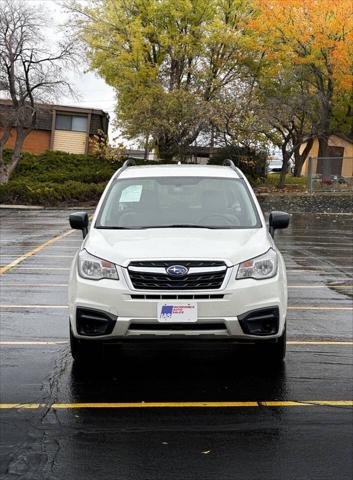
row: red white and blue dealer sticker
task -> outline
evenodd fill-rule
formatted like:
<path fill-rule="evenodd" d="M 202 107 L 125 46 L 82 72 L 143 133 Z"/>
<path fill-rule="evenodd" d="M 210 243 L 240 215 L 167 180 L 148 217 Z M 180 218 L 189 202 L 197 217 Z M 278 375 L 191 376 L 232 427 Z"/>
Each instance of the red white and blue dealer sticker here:
<path fill-rule="evenodd" d="M 197 302 L 191 302 L 187 303 L 183 302 L 174 302 L 169 304 L 163 303 L 158 303 L 157 311 L 157 315 L 158 321 L 163 322 L 197 322 Z"/>

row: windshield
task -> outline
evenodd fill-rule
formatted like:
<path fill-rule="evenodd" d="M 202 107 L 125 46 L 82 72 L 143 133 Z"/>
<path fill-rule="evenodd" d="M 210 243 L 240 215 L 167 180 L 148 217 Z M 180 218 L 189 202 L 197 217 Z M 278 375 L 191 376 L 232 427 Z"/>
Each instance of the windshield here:
<path fill-rule="evenodd" d="M 262 226 L 256 209 L 245 182 L 239 179 L 200 177 L 153 177 L 122 179 L 117 179 L 111 186 L 99 213 L 95 228 L 111 228 L 130 229 L 153 228 L 254 228 Z"/>

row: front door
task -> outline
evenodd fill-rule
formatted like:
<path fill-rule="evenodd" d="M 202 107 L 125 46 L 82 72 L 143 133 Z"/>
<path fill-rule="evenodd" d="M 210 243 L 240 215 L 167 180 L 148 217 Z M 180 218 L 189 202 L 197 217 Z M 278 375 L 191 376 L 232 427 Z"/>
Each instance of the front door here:
<path fill-rule="evenodd" d="M 328 157 L 330 158 L 324 159 L 319 157 L 317 165 L 317 174 L 324 174 L 325 170 L 325 163 L 328 162 L 330 167 L 325 171 L 331 175 L 335 175 L 339 176 L 342 175 L 342 168 L 344 153 L 344 147 L 328 146 Z"/>

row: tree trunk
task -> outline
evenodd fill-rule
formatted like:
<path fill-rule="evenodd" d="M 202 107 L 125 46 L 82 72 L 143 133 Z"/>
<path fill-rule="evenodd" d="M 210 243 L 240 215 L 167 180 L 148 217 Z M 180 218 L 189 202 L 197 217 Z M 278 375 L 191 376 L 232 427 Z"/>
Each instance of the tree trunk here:
<path fill-rule="evenodd" d="M 331 174 L 330 164 L 328 159 L 329 153 L 328 142 L 329 138 L 329 134 L 324 133 L 319 136 L 319 148 L 318 157 L 324 158 L 323 159 L 323 168 L 322 173 L 323 177 L 323 181 L 330 180 L 330 172 Z"/>
<path fill-rule="evenodd" d="M 149 134 L 146 134 L 145 140 L 144 151 L 144 161 L 147 162 L 149 153 Z"/>
<path fill-rule="evenodd" d="M 0 184 L 6 184 L 9 178 L 8 167 L 5 163 L 4 156 L 4 151 L 5 145 L 9 139 L 10 137 L 10 128 L 6 128 L 4 131 L 0 141 Z"/>
<path fill-rule="evenodd" d="M 301 175 L 303 165 L 309 154 L 312 148 L 314 140 L 312 136 L 311 138 L 309 138 L 303 151 L 300 153 L 301 142 L 297 142 L 294 151 L 295 164 L 294 169 L 294 176 L 296 177 L 300 177 Z"/>
<path fill-rule="evenodd" d="M 31 131 L 32 130 L 25 130 L 20 127 L 16 127 L 16 139 L 14 149 L 12 153 L 11 159 L 8 165 L 5 165 L 3 161 L 0 164 L 0 184 L 4 184 L 7 183 L 11 175 L 15 169 L 19 161 L 21 156 L 21 152 L 23 145 L 24 141 Z"/>
<path fill-rule="evenodd" d="M 10 129 L 11 128 L 6 128 L 3 130 L 3 134 L 0 140 L 0 166 L 2 165 L 4 160 L 3 155 L 5 147 L 6 144 L 10 137 L 11 132 Z"/>
<path fill-rule="evenodd" d="M 159 158 L 162 160 L 166 160 L 167 162 L 171 162 L 175 154 L 176 154 L 174 145 L 173 145 L 164 139 L 162 140 L 157 140 L 158 149 L 159 153 Z"/>
<path fill-rule="evenodd" d="M 282 156 L 283 162 L 279 180 L 277 187 L 280 188 L 284 188 L 285 185 L 285 181 L 288 169 L 288 165 L 291 155 L 291 153 L 287 151 L 286 146 L 286 144 L 282 146 Z"/>
<path fill-rule="evenodd" d="M 0 166 L 0 184 L 5 184 L 8 182 L 9 176 L 7 167 L 3 162 Z"/>

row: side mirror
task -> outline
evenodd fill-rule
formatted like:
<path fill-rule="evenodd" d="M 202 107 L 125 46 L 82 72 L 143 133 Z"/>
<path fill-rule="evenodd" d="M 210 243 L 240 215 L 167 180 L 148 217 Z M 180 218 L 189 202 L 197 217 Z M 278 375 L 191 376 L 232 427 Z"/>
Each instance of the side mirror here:
<path fill-rule="evenodd" d="M 270 213 L 269 220 L 269 231 L 272 237 L 274 237 L 274 232 L 276 229 L 280 229 L 287 228 L 289 224 L 290 218 L 288 213 L 279 211 L 274 211 Z"/>
<path fill-rule="evenodd" d="M 77 212 L 69 215 L 69 221 L 71 228 L 75 229 L 82 230 L 83 237 L 84 239 L 88 232 L 89 219 L 88 214 L 85 212 Z"/>

